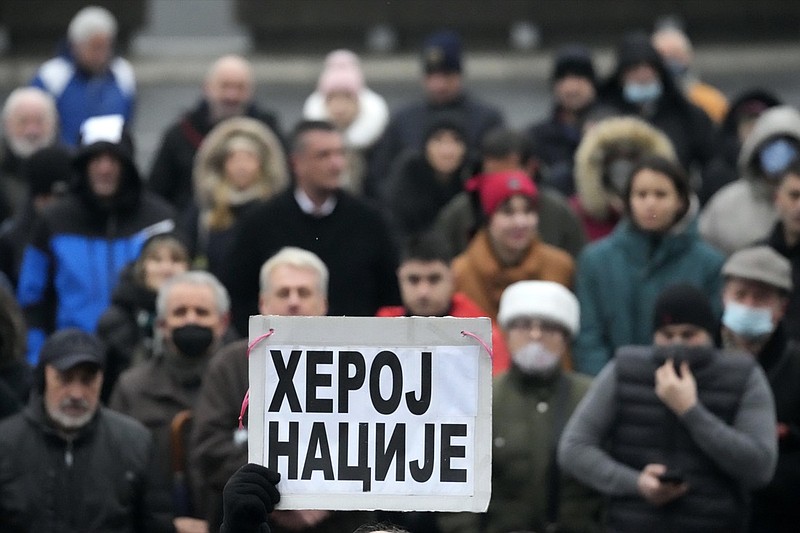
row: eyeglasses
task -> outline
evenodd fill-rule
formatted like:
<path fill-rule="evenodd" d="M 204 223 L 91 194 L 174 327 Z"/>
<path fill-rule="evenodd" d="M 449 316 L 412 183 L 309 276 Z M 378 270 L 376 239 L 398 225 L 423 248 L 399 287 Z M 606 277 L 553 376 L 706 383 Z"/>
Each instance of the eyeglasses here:
<path fill-rule="evenodd" d="M 543 335 L 547 335 L 564 334 L 564 328 L 558 323 L 551 321 L 528 317 L 519 317 L 514 319 L 509 323 L 508 328 L 510 330 L 515 330 L 524 331 L 529 333 L 536 329 Z"/>

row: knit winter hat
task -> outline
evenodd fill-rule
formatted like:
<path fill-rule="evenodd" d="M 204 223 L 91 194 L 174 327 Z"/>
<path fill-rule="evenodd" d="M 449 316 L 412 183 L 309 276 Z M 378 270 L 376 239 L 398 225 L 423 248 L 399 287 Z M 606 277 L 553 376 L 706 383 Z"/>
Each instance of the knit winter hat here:
<path fill-rule="evenodd" d="M 579 309 L 579 303 L 575 295 L 562 285 L 558 283 L 549 281 L 519 281 L 510 285 L 503 291 L 499 306 L 498 321 L 502 328 L 507 328 L 511 321 L 519 317 L 531 317 L 555 322 L 565 328 L 572 337 L 578 333 L 580 316 Z"/>
<path fill-rule="evenodd" d="M 438 72 L 461 72 L 462 68 L 462 44 L 459 34 L 451 30 L 444 30 L 433 33 L 427 37 L 423 46 L 422 55 L 424 70 L 427 74 Z"/>
<path fill-rule="evenodd" d="M 22 174 L 29 184 L 30 196 L 34 197 L 42 195 L 66 193 L 73 176 L 70 153 L 64 148 L 59 146 L 53 146 L 41 149 L 33 153 L 24 163 L 22 169 Z"/>
<path fill-rule="evenodd" d="M 326 58 L 324 69 L 320 76 L 318 84 L 318 90 L 325 95 L 335 92 L 346 92 L 352 94 L 357 94 L 363 89 L 365 84 L 363 74 L 358 56 L 349 50 L 341 49 L 330 52 Z"/>
<path fill-rule="evenodd" d="M 553 65 L 553 69 L 551 79 L 553 83 L 568 75 L 573 75 L 583 77 L 588 79 L 594 84 L 596 84 L 596 76 L 590 52 L 585 46 L 578 44 L 564 46 L 558 51 Z"/>
<path fill-rule="evenodd" d="M 723 266 L 722 273 L 725 277 L 736 277 L 761 282 L 790 293 L 793 288 L 791 264 L 789 260 L 769 246 L 765 245 L 760 245 L 743 249 L 734 253 Z"/>
<path fill-rule="evenodd" d="M 519 170 L 510 170 L 478 175 L 471 178 L 465 185 L 466 191 L 477 191 L 483 213 L 487 218 L 491 217 L 504 202 L 513 196 L 520 194 L 528 197 L 535 202 L 538 196 L 537 187 L 527 174 Z"/>
<path fill-rule="evenodd" d="M 688 284 L 679 284 L 668 287 L 661 292 L 655 304 L 653 318 L 653 330 L 655 331 L 665 326 L 681 324 L 690 324 L 698 327 L 706 331 L 713 336 L 717 328 L 717 321 L 710 304 L 708 296 L 696 287 Z"/>
<path fill-rule="evenodd" d="M 619 73 L 623 73 L 628 68 L 641 63 L 647 63 L 660 72 L 663 70 L 662 58 L 652 44 L 649 35 L 643 32 L 632 32 L 625 35 L 617 50 L 617 68 Z"/>

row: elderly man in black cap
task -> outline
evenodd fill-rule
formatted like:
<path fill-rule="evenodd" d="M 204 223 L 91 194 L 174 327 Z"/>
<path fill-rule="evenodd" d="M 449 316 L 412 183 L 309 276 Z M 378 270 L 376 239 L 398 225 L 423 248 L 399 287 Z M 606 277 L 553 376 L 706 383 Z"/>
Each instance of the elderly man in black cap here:
<path fill-rule="evenodd" d="M 717 350 L 712 343 L 717 324 L 707 297 L 698 289 L 688 284 L 666 288 L 656 302 L 654 316 L 654 346 L 621 347 L 594 381 L 565 428 L 558 449 L 558 465 L 580 481 L 609 496 L 607 526 L 612 531 L 704 532 L 709 531 L 746 532 L 750 500 L 748 492 L 766 485 L 773 476 L 778 455 L 774 404 L 765 373 L 747 353 Z"/>
<path fill-rule="evenodd" d="M 74 328 L 59 331 L 48 338 L 42 348 L 40 361 L 36 369 L 36 388 L 26 409 L 0 423 L 0 531 L 67 531 L 139 532 L 172 531 L 171 521 L 158 506 L 166 499 L 150 490 L 149 475 L 153 446 L 149 432 L 135 420 L 102 407 L 99 400 L 105 360 L 103 346 L 94 336 Z"/>
<path fill-rule="evenodd" d="M 794 531 L 800 519 L 796 496 L 800 487 L 800 374 L 800 343 L 788 338 L 784 321 L 789 295 L 793 289 L 791 266 L 790 261 L 769 246 L 761 245 L 743 249 L 733 254 L 723 266 L 722 274 L 725 278 L 722 295 L 724 310 L 722 320 L 721 337 L 725 347 L 742 350 L 753 355 L 766 374 L 775 400 L 778 424 L 777 433 L 779 452 L 776 473 L 769 485 L 754 494 L 752 532 L 783 532 Z"/>
<path fill-rule="evenodd" d="M 428 36 L 423 46 L 422 57 L 424 98 L 409 104 L 394 112 L 379 144 L 375 147 L 365 185 L 366 194 L 373 197 L 383 196 L 390 168 L 398 155 L 407 150 L 422 150 L 424 142 L 424 135 L 429 125 L 438 114 L 445 111 L 452 115 L 459 116 L 466 128 L 466 138 L 469 152 L 476 151 L 485 133 L 503 124 L 503 118 L 499 110 L 469 95 L 464 88 L 462 57 L 462 44 L 460 35 L 452 30 L 440 30 Z"/>
<path fill-rule="evenodd" d="M 543 183 L 554 187 L 567 196 L 575 193 L 573 174 L 573 157 L 582 137 L 585 119 L 595 104 L 597 96 L 597 80 L 590 51 L 581 44 L 566 45 L 558 51 L 554 60 L 551 78 L 551 88 L 553 99 L 553 108 L 550 116 L 530 126 L 528 132 L 536 152 L 543 165 L 540 171 Z"/>

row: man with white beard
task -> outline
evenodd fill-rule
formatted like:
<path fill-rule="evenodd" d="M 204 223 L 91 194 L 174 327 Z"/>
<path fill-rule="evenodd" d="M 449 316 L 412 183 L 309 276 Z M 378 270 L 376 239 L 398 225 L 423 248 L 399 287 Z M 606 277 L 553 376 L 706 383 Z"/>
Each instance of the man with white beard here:
<path fill-rule="evenodd" d="M 22 179 L 22 165 L 33 153 L 55 143 L 58 124 L 58 115 L 53 98 L 46 92 L 36 87 L 20 87 L 11 92 L 7 98 L 2 110 L 2 120 L 3 140 L 0 149 L 0 210 L 0 221 L 21 210 L 27 198 L 29 184 Z"/>
<path fill-rule="evenodd" d="M 36 388 L 26 409 L 0 423 L 0 518 L 0 531 L 58 531 L 68 529 L 78 531 L 130 532 L 173 531 L 168 511 L 164 506 L 169 496 L 150 490 L 149 476 L 153 445 L 149 431 L 133 419 L 102 407 L 99 400 L 105 362 L 104 348 L 95 337 L 78 329 L 64 329 L 50 336 L 42 348 L 40 361 L 35 372 Z"/>

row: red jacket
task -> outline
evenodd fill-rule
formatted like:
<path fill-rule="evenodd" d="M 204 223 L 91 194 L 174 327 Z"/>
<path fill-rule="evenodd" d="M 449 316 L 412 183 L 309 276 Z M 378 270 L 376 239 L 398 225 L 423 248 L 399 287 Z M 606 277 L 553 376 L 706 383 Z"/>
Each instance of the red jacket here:
<path fill-rule="evenodd" d="M 492 323 L 492 346 L 493 352 L 492 357 L 493 375 L 496 375 L 508 369 L 510 365 L 510 358 L 503 335 L 496 323 Z M 453 295 L 448 316 L 460 318 L 471 318 L 486 317 L 489 315 L 464 294 L 458 292 Z M 376 316 L 381 317 L 398 317 L 409 316 L 407 310 L 402 306 L 386 306 L 381 308 L 377 311 Z"/>

